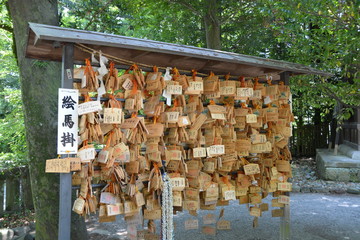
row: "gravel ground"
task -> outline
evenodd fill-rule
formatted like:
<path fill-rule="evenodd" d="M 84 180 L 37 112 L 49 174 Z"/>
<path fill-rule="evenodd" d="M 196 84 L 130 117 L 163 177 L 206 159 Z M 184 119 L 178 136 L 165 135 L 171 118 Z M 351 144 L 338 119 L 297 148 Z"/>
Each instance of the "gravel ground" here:
<path fill-rule="evenodd" d="M 359 219 L 360 211 L 360 195 L 320 193 L 293 193 L 291 196 L 291 215 L 290 220 L 291 235 L 290 239 L 295 240 L 330 240 L 347 239 L 356 240 L 360 239 Z M 271 212 L 264 212 L 263 216 L 259 218 L 259 228 L 252 229 L 252 219 L 249 215 L 245 205 L 240 205 L 235 201 L 231 201 L 229 206 L 224 207 L 225 211 L 223 219 L 231 221 L 231 230 L 227 230 L 217 231 L 216 235 L 212 236 L 202 234 L 201 230 L 204 225 L 201 218 L 210 211 L 199 211 L 198 217 L 191 216 L 186 212 L 180 213 L 174 217 L 176 226 L 174 239 L 178 240 L 201 239 L 224 239 L 231 240 L 236 239 L 259 240 L 272 240 L 279 239 L 281 218 L 271 218 Z M 122 217 L 118 217 L 117 221 L 113 223 L 98 223 L 96 217 L 91 217 L 87 223 L 90 239 L 110 240 L 121 239 L 126 239 L 126 224 Z M 199 229 L 195 230 L 184 230 L 184 221 L 190 218 L 194 219 L 197 218 L 199 222 Z M 219 206 L 214 213 L 217 218 L 221 208 Z M 265 201 L 270 201 L 269 196 Z M 157 227 L 161 223 L 157 221 Z M 207 226 L 216 226 L 214 224 Z"/>
<path fill-rule="evenodd" d="M 293 193 L 291 194 L 290 213 L 291 239 L 300 240 L 323 240 L 352 239 L 356 240 L 360 239 L 360 223 L 359 219 L 360 213 L 360 195 L 345 193 L 350 189 L 360 191 L 360 183 L 354 183 L 327 181 L 318 179 L 315 172 L 316 168 L 315 160 L 311 158 L 307 159 L 296 159 L 292 162 L 293 174 Z M 263 216 L 259 218 L 259 228 L 252 229 L 252 217 L 249 216 L 246 205 L 240 205 L 235 201 L 231 201 L 229 206 L 224 207 L 225 211 L 223 219 L 231 222 L 231 230 L 226 230 L 218 231 L 214 236 L 201 234 L 201 230 L 204 225 L 202 221 L 202 217 L 210 212 L 208 211 L 200 211 L 197 217 L 190 216 L 186 211 L 179 213 L 174 217 L 175 227 L 175 240 L 204 239 L 239 239 L 258 240 L 279 239 L 281 218 L 271 218 L 271 212 L 272 208 L 270 207 L 269 212 L 264 212 Z M 118 216 L 117 221 L 112 223 L 98 223 L 97 217 L 93 216 L 87 220 L 87 226 L 90 240 L 104 240 L 127 239 L 127 235 L 126 224 L 122 217 Z M 184 230 L 184 221 L 190 218 L 199 220 L 199 230 Z M 216 211 L 211 211 L 217 218 L 222 207 L 218 207 Z M 160 232 L 160 222 L 157 220 L 158 232 Z M 272 197 L 268 197 L 264 202 L 270 202 Z"/>
<path fill-rule="evenodd" d="M 293 192 L 314 193 L 334 193 L 339 194 L 344 193 L 348 191 L 348 189 L 356 190 L 360 191 L 360 183 L 350 182 L 346 182 L 326 181 L 319 179 L 316 174 L 316 163 L 314 158 L 303 158 L 301 159 L 294 159 L 291 164 L 293 172 L 293 176 L 292 180 L 293 186 L 292 185 Z"/>

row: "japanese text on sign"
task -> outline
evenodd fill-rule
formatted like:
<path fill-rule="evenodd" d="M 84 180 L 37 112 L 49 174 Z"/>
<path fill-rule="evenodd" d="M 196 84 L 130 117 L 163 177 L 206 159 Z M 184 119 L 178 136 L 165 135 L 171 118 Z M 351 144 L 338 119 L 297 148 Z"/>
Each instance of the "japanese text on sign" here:
<path fill-rule="evenodd" d="M 78 114 L 81 115 L 89 113 L 98 111 L 102 109 L 100 102 L 101 101 L 91 101 L 83 103 L 78 106 Z"/>
<path fill-rule="evenodd" d="M 78 90 L 59 88 L 58 107 L 58 127 L 57 150 L 57 154 L 70 154 L 77 153 L 78 143 L 77 139 L 78 113 Z"/>
<path fill-rule="evenodd" d="M 70 160 L 68 159 L 48 159 L 50 160 L 46 160 L 46 167 L 45 172 L 50 173 L 66 173 L 70 172 Z"/>
<path fill-rule="evenodd" d="M 224 145 L 213 145 L 207 148 L 207 153 L 209 156 L 218 155 L 225 154 L 225 149 Z"/>
<path fill-rule="evenodd" d="M 167 85 L 166 92 L 169 94 L 177 95 L 181 95 L 182 93 L 182 86 L 180 85 Z"/>
<path fill-rule="evenodd" d="M 240 97 L 252 97 L 254 94 L 253 88 L 237 88 L 237 96 Z"/>

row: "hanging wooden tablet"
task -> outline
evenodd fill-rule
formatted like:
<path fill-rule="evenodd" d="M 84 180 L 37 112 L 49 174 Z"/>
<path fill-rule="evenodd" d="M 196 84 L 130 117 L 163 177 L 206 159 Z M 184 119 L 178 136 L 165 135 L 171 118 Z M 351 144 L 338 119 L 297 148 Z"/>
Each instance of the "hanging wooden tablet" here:
<path fill-rule="evenodd" d="M 196 74 L 197 74 L 196 70 L 192 70 L 192 76 L 187 77 L 187 79 L 188 87 L 184 88 L 185 90 L 184 94 L 191 95 L 197 95 L 202 94 L 204 89 L 203 82 L 202 78 L 201 77 L 197 77 Z"/>
<path fill-rule="evenodd" d="M 204 88 L 204 94 L 212 94 L 216 92 L 219 92 L 220 83 L 219 82 L 219 77 L 214 75 L 215 74 L 211 72 L 208 76 L 204 78 L 204 84 L 203 82 Z"/>
<path fill-rule="evenodd" d="M 225 81 L 221 81 L 219 91 L 220 89 L 220 95 L 225 96 L 235 96 L 236 92 L 236 81 L 230 81 L 228 80 L 230 75 L 228 74 L 229 75 L 225 75 Z"/>
<path fill-rule="evenodd" d="M 118 90 L 119 90 L 120 84 L 120 80 L 118 76 L 118 71 L 115 67 L 115 66 L 114 62 L 110 62 L 109 66 L 109 70 L 107 74 L 105 74 L 103 78 L 106 91 L 108 92 L 109 91 L 113 93 L 114 92 Z"/>
<path fill-rule="evenodd" d="M 99 88 L 99 84 L 97 78 L 96 79 L 96 74 L 91 65 L 91 63 L 89 59 L 86 59 L 85 62 L 86 68 L 85 66 L 84 75 L 82 81 L 81 87 L 86 89 L 91 92 L 95 92 Z"/>

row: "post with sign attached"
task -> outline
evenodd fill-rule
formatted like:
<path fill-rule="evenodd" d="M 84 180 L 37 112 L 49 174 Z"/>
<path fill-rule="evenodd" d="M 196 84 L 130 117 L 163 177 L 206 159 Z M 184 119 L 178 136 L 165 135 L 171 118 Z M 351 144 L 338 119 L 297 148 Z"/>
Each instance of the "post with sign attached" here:
<path fill-rule="evenodd" d="M 74 49 L 73 44 L 67 44 L 63 46 L 62 63 L 62 78 L 61 87 L 65 89 L 59 89 L 59 110 L 58 135 L 58 147 L 58 154 L 62 154 L 63 159 L 68 156 L 77 152 L 77 124 L 78 118 L 77 113 L 78 97 L 77 90 L 72 90 L 73 77 L 73 57 Z M 71 173 L 60 173 L 60 190 L 59 195 L 60 199 L 59 208 L 59 219 L 58 240 L 70 240 L 71 208 L 71 190 L 72 192 L 71 183 Z"/>

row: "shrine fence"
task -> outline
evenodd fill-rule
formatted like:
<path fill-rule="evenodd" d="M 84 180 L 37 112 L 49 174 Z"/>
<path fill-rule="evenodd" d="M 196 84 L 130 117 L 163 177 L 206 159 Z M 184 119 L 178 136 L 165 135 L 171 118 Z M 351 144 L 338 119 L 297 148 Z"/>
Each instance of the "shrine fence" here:
<path fill-rule="evenodd" d="M 0 216 L 4 216 L 5 214 L 24 210 L 33 209 L 33 203 L 31 190 L 30 179 L 29 171 L 27 166 L 22 166 L 24 167 L 19 167 L 0 170 Z"/>

